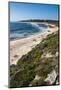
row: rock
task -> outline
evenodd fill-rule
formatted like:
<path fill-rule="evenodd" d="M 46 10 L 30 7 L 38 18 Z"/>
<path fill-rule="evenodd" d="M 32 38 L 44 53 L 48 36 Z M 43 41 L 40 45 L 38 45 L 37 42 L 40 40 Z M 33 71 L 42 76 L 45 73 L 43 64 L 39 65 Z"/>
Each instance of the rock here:
<path fill-rule="evenodd" d="M 58 52 L 56 52 L 56 56 L 58 56 Z"/>
<path fill-rule="evenodd" d="M 50 54 L 52 53 L 47 53 L 45 57 L 48 58 L 52 57 L 54 56 Z"/>
<path fill-rule="evenodd" d="M 36 75 L 34 79 L 35 80 L 39 80 L 41 77 L 37 75 Z"/>
<path fill-rule="evenodd" d="M 57 75 L 56 71 L 54 70 L 49 74 L 48 74 L 47 78 L 45 80 L 47 83 L 48 81 L 50 85 L 54 83 L 56 79 Z"/>
<path fill-rule="evenodd" d="M 29 84 L 29 86 L 32 86 L 32 84 Z"/>
<path fill-rule="evenodd" d="M 41 58 L 45 58 L 43 57 L 48 58 L 52 57 L 54 56 L 50 53 L 44 53 Z"/>

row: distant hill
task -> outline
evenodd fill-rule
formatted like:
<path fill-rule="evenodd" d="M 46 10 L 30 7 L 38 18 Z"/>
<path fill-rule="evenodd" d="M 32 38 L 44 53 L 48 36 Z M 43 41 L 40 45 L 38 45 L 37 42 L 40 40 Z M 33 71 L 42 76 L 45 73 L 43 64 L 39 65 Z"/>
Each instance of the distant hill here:
<path fill-rule="evenodd" d="M 31 19 L 27 20 L 22 20 L 18 22 L 59 22 L 56 20 L 46 20 L 34 19 Z"/>
<path fill-rule="evenodd" d="M 18 22 L 42 22 L 51 23 L 57 25 L 59 25 L 59 20 L 43 20 L 35 19 L 32 19 L 28 20 L 22 20 Z"/>

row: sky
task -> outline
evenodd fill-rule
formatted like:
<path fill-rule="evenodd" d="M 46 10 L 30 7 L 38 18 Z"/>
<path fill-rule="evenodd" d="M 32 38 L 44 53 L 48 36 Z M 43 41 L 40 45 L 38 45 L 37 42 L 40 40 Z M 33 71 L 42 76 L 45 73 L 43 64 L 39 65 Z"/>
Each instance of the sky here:
<path fill-rule="evenodd" d="M 16 21 L 25 20 L 32 19 L 36 19 L 47 20 L 45 19 L 50 20 L 58 20 L 58 5 L 49 4 L 51 5 L 47 4 L 39 4 L 25 3 L 20 3 L 10 2 L 9 6 L 10 10 L 10 21 Z"/>

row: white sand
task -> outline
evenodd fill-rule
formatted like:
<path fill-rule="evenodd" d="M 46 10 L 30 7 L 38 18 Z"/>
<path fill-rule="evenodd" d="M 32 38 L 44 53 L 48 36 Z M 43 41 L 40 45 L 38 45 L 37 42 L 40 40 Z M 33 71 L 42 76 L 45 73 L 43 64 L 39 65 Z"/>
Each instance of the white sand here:
<path fill-rule="evenodd" d="M 44 37 L 45 39 L 47 35 L 57 31 L 58 29 L 59 28 L 55 26 L 52 28 L 48 27 L 48 30 L 49 32 L 40 33 L 36 35 L 31 36 L 27 38 L 17 40 L 13 41 L 10 41 L 10 66 L 12 64 L 16 64 L 18 60 L 19 59 L 23 56 L 21 55 L 24 55 L 28 53 L 28 52 L 32 50 L 33 46 L 34 47 L 41 42 Z"/>

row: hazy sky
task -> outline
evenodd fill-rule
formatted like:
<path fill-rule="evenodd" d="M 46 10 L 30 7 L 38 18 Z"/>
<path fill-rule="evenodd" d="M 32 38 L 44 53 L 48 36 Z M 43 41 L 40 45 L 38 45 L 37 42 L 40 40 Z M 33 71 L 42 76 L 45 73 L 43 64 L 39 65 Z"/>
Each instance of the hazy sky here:
<path fill-rule="evenodd" d="M 41 4 L 32 4 L 24 3 L 20 3 L 10 2 L 10 21 L 17 21 L 21 20 L 34 19 L 47 19 L 54 20 L 58 20 L 58 5 L 50 5 L 52 4 L 48 5 L 44 4 L 45 5 Z"/>

